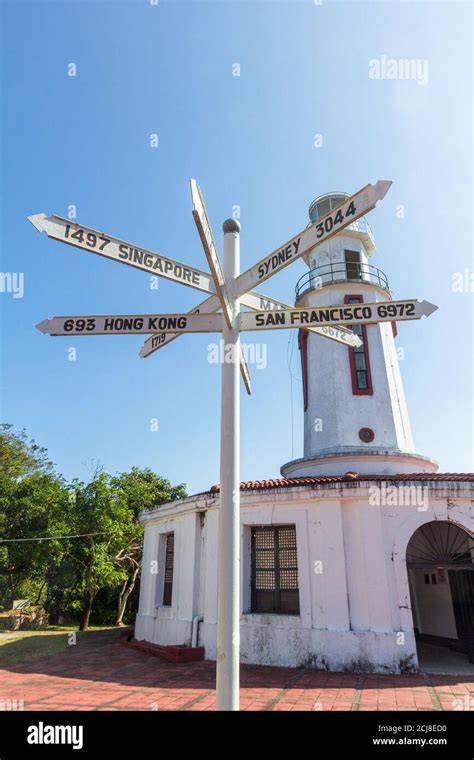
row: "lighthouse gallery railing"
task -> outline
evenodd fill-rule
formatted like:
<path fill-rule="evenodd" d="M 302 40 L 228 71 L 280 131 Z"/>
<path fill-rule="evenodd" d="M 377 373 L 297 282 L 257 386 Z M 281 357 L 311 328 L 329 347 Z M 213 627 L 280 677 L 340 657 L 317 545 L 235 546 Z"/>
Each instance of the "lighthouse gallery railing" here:
<path fill-rule="evenodd" d="M 318 289 L 334 282 L 361 281 L 375 284 L 390 292 L 389 287 L 388 280 L 384 272 L 376 267 L 368 264 L 355 262 L 339 262 L 332 265 L 332 263 L 314 268 L 303 275 L 298 281 L 295 288 L 297 301 L 307 290 Z"/>

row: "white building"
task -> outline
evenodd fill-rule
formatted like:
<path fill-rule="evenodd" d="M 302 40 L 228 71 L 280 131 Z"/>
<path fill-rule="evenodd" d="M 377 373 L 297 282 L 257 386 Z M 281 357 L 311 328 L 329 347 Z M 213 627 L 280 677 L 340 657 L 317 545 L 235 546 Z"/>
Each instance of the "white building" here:
<path fill-rule="evenodd" d="M 440 474 L 436 462 L 415 452 L 395 345 L 396 324 L 383 323 L 355 328 L 364 340 L 360 349 L 353 349 L 313 333 L 300 332 L 305 419 L 304 457 L 281 466 L 282 479 L 241 483 L 241 662 L 290 666 L 312 665 L 333 670 L 369 670 L 396 672 L 417 668 L 420 646 L 449 647 L 467 662 L 474 662 L 474 475 Z M 161 645 L 203 645 L 206 659 L 216 658 L 219 491 L 215 486 L 208 491 L 141 514 L 145 537 L 139 611 L 134 638 Z M 369 262 L 376 248 L 368 222 L 360 219 L 306 256 L 309 272 L 298 282 L 296 303 L 303 306 L 382 301 L 391 299 L 386 276 Z M 311 224 L 343 201 L 344 193 L 333 193 L 316 199 L 310 207 Z"/>

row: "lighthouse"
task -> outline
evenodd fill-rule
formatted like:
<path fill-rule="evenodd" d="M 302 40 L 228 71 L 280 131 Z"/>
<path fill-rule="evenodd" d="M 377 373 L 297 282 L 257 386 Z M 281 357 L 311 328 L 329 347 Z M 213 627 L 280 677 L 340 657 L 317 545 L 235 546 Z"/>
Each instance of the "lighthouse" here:
<path fill-rule="evenodd" d="M 396 349 L 397 324 L 391 321 L 351 326 L 360 339 L 358 346 L 341 343 L 341 330 L 331 339 L 331 325 L 324 326 L 325 335 L 302 329 L 299 333 L 303 383 L 304 437 L 303 457 L 282 465 L 280 475 L 240 483 L 240 660 L 244 663 L 341 671 L 399 673 L 430 667 L 430 662 L 448 659 L 454 646 L 464 668 L 474 662 L 474 473 L 442 473 L 435 462 L 415 450 Z M 140 513 L 145 532 L 139 609 L 135 627 L 135 641 L 181 658 L 217 660 L 220 488 L 217 483 L 204 492 Z M 393 301 L 387 275 L 372 263 L 376 241 L 369 225 L 363 216 L 306 253 L 307 271 L 296 284 L 296 306 L 308 308 Z M 347 200 L 346 193 L 330 193 L 317 197 L 309 207 L 310 225 L 317 226 Z"/>
<path fill-rule="evenodd" d="M 385 474 L 409 472 L 435 472 L 438 468 L 434 461 L 415 452 L 410 422 L 401 376 L 395 342 L 397 327 L 395 322 L 384 322 L 373 325 L 356 325 L 351 328 L 361 338 L 361 345 L 356 348 L 345 346 L 309 331 L 300 331 L 299 342 L 301 357 L 304 412 L 304 457 L 284 464 L 281 469 L 282 476 L 289 477 L 354 472 L 364 474 Z M 371 263 L 376 247 L 373 233 L 366 219 L 361 218 L 322 244 L 317 246 L 304 257 L 309 269 L 298 281 L 296 287 L 296 306 L 309 308 L 340 304 L 371 303 L 392 300 L 387 274 Z M 309 207 L 310 224 L 317 225 L 319 219 L 342 204 L 348 197 L 346 193 L 334 192 L 317 197 Z"/>

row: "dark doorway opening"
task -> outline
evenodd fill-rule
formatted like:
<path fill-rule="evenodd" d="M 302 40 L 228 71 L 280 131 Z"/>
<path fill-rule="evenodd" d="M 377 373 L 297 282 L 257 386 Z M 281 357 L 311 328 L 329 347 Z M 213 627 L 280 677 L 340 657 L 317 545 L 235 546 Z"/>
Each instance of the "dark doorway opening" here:
<path fill-rule="evenodd" d="M 420 667 L 430 659 L 436 658 L 445 667 L 463 667 L 474 663 L 474 539 L 467 531 L 450 521 L 434 521 L 420 526 L 409 541 L 406 555 L 413 619 Z M 452 652 L 452 665 L 447 649 Z"/>

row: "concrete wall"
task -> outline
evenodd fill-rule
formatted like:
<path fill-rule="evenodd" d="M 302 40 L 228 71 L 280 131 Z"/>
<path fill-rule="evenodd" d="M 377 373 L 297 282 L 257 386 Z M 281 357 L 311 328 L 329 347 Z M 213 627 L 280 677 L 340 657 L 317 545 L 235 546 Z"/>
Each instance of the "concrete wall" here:
<path fill-rule="evenodd" d="M 192 511 L 183 514 L 161 520 L 147 527 L 145 533 L 139 608 L 135 626 L 135 637 L 139 640 L 151 641 L 165 645 L 170 644 L 191 644 L 192 621 L 199 607 L 200 568 L 203 557 L 207 553 L 202 551 L 200 518 L 196 512 Z M 171 606 L 162 605 L 163 597 L 164 563 L 166 547 L 166 535 L 174 531 L 174 562 L 173 585 Z"/>
<path fill-rule="evenodd" d="M 433 486 L 421 505 L 404 504 L 406 491 L 400 493 L 400 503 L 387 505 L 368 484 L 311 490 L 304 488 L 242 494 L 241 565 L 241 662 L 293 666 L 309 664 L 334 670 L 372 669 L 383 672 L 397 672 L 418 665 L 405 556 L 408 541 L 419 526 L 432 520 L 450 520 L 474 532 L 473 494 L 462 490 L 457 483 Z M 207 659 L 216 659 L 218 498 L 214 498 L 204 511 L 192 511 L 192 499 L 182 506 L 183 514 L 168 515 L 166 508 L 145 516 L 146 526 L 140 608 L 136 626 L 136 638 L 163 644 L 189 644 L 193 615 L 202 614 L 199 643 L 205 647 Z M 252 614 L 250 610 L 250 533 L 251 525 L 295 524 L 297 534 L 300 604 L 300 616 Z M 147 563 L 160 553 L 160 535 L 175 529 L 176 558 L 172 605 L 168 609 L 159 606 L 160 574 L 151 579 L 146 570 Z M 436 618 L 438 630 L 449 630 L 444 608 L 439 606 L 432 613 L 431 631 Z M 421 616 L 429 626 L 426 610 L 422 608 Z"/>

